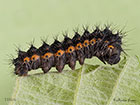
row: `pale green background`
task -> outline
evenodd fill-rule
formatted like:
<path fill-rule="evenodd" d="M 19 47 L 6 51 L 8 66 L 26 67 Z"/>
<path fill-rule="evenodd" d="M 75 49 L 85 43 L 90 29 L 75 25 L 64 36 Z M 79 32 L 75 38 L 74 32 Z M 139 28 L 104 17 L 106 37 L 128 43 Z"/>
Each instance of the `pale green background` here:
<path fill-rule="evenodd" d="M 95 24 L 99 24 L 112 23 L 116 25 L 116 29 L 120 29 L 126 27 L 123 31 L 128 31 L 128 35 L 125 39 L 126 43 L 126 49 L 132 49 L 127 51 L 130 56 L 135 55 L 140 55 L 140 46 L 139 48 L 140 42 L 139 40 L 140 36 L 140 22 L 139 24 L 140 18 L 140 0 L 0 0 L 0 53 L 1 57 L 0 62 L 0 71 L 1 69 L 0 78 L 0 105 L 5 105 L 9 102 L 5 102 L 5 98 L 10 98 L 12 93 L 15 82 L 15 77 L 12 73 L 14 67 L 9 67 L 7 59 L 8 59 L 8 55 L 12 54 L 16 56 L 15 48 L 20 45 L 23 50 L 27 50 L 31 41 L 35 38 L 35 44 L 38 48 L 41 43 L 40 38 L 47 38 L 49 35 L 48 41 L 50 44 L 53 40 L 53 36 L 59 35 L 59 39 L 62 39 L 62 32 L 69 31 L 71 37 L 73 36 L 72 29 L 78 26 L 85 25 L 94 26 Z"/>

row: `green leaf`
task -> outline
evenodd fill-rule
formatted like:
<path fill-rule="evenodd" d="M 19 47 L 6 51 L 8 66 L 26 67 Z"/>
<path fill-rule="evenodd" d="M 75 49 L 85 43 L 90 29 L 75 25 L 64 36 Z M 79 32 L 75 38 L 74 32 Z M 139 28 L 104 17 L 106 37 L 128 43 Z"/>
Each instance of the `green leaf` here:
<path fill-rule="evenodd" d="M 50 72 L 46 74 L 31 75 L 26 77 L 17 77 L 16 85 L 14 93 L 12 99 L 15 99 L 15 101 L 10 102 L 10 105 L 64 105 L 140 105 L 140 63 L 138 58 L 137 57 L 133 57 L 126 59 L 124 56 L 124 58 L 120 63 L 115 66 L 110 66 L 106 65 L 102 66 L 96 65 L 90 65 L 86 64 L 84 65 L 79 69 L 72 71 L 73 70 L 66 71 L 65 69 L 62 73 Z"/>

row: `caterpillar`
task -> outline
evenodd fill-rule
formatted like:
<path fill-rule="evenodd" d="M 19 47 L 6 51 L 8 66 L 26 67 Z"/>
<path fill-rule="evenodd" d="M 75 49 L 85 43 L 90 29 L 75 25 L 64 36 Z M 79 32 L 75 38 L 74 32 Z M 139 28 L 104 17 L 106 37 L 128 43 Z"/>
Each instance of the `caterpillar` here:
<path fill-rule="evenodd" d="M 50 45 L 43 41 L 43 44 L 38 48 L 37 48 L 32 44 L 28 50 L 27 51 L 27 52 L 19 50 L 18 53 L 18 57 L 13 59 L 11 63 L 15 66 L 14 71 L 14 73 L 19 76 L 25 76 L 29 73 L 27 72 L 33 70 L 40 68 L 41 68 L 44 73 L 47 73 L 52 67 L 56 67 L 56 68 L 58 72 L 62 72 L 63 68 L 67 63 L 72 70 L 74 70 L 75 69 L 76 61 L 79 61 L 80 65 L 83 65 L 86 58 L 89 59 L 95 56 L 105 64 L 107 63 L 111 65 L 117 64 L 120 60 L 120 56 L 123 51 L 122 44 L 122 37 L 123 39 L 122 33 L 118 31 L 119 32 L 114 33 L 109 29 L 111 28 L 106 26 L 102 31 L 99 27 L 97 27 L 92 31 L 94 32 L 90 32 L 88 28 L 84 28 L 84 32 L 81 36 L 78 31 L 73 32 L 76 34 L 71 38 L 67 36 L 69 35 L 64 35 L 64 40 L 60 42 L 58 39 L 55 39 L 53 43 Z"/>

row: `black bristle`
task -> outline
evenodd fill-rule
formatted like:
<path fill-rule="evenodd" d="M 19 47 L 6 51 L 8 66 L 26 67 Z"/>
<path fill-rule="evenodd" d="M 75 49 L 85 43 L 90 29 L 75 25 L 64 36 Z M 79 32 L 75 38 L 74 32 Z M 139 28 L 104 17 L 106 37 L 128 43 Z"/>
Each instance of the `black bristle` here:
<path fill-rule="evenodd" d="M 38 48 L 38 51 L 41 55 L 47 52 L 50 48 L 50 46 L 45 42 L 43 42 L 42 46 Z"/>
<path fill-rule="evenodd" d="M 63 46 L 61 42 L 59 42 L 56 38 L 54 42 L 51 46 L 50 46 L 52 51 L 55 53 L 60 49 L 63 49 Z"/>
<path fill-rule="evenodd" d="M 31 46 L 27 52 L 27 53 L 29 57 L 36 53 L 37 53 L 37 48 L 35 46 L 31 45 Z"/>
<path fill-rule="evenodd" d="M 73 45 L 72 39 L 66 36 L 64 38 L 63 44 L 65 51 L 70 45 L 74 46 Z"/>

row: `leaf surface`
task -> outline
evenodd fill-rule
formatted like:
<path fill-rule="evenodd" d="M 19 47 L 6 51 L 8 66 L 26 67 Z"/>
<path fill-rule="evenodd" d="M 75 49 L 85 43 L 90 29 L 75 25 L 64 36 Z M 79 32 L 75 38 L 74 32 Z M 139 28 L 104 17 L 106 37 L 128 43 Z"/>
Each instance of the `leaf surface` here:
<path fill-rule="evenodd" d="M 105 65 L 103 66 L 95 65 L 91 65 L 85 64 L 80 68 L 76 70 L 64 70 L 62 73 L 50 72 L 46 74 L 31 75 L 26 77 L 17 77 L 16 85 L 12 98 L 16 100 L 9 103 L 11 105 L 140 105 L 140 63 L 138 58 L 136 57 L 131 57 L 127 59 L 125 57 L 120 63 L 114 66 L 109 66 Z"/>

